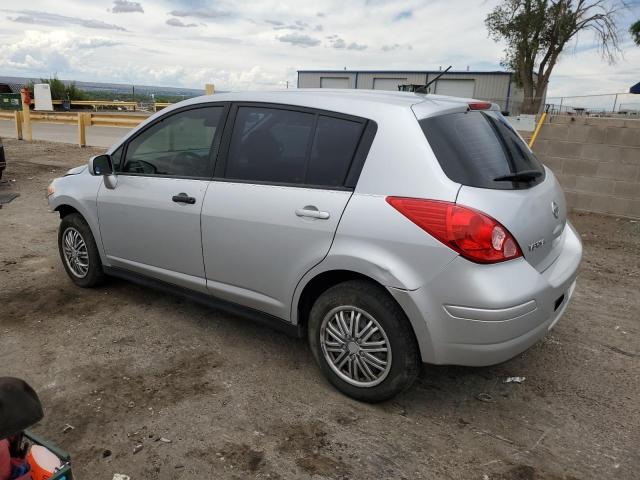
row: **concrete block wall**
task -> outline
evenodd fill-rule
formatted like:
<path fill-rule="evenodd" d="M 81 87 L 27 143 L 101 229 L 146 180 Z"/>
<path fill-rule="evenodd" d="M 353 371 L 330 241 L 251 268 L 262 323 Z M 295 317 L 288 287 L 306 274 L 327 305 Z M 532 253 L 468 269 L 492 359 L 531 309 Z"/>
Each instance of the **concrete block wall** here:
<path fill-rule="evenodd" d="M 569 207 L 574 209 L 636 218 L 640 218 L 640 120 L 611 119 L 561 115 L 553 116 L 543 125 L 533 150 L 540 160 L 554 172 L 564 189 Z"/>

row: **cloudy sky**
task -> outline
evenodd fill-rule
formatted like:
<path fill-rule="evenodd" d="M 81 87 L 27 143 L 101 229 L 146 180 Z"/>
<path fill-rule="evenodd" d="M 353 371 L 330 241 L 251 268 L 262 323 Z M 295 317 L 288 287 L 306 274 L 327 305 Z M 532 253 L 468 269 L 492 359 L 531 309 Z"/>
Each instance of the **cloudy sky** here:
<path fill-rule="evenodd" d="M 55 73 L 64 79 L 202 88 L 208 81 L 223 90 L 284 88 L 287 80 L 294 86 L 298 69 L 433 69 L 451 64 L 454 69 L 498 70 L 503 46 L 489 39 L 484 24 L 485 15 L 496 5 L 497 0 L 347 0 L 281 1 L 132 0 L 30 0 L 26 2 L 2 2 L 0 9 L 0 75 L 47 77 Z M 552 78 L 549 95 L 562 95 L 622 92 L 640 80 L 640 48 L 633 45 L 627 32 L 629 23 L 640 17 L 640 0 L 632 0 L 634 6 L 620 17 L 624 56 L 613 67 L 602 62 L 591 36 L 585 33 L 562 59 Z"/>

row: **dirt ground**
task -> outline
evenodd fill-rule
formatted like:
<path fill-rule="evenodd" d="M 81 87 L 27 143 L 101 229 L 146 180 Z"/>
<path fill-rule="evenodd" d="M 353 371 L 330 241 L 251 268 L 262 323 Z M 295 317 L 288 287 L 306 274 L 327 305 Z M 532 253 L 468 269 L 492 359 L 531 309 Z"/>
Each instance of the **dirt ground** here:
<path fill-rule="evenodd" d="M 21 196 L 0 210 L 0 374 L 23 377 L 38 391 L 45 408 L 45 418 L 34 430 L 71 452 L 77 478 L 112 479 L 114 472 L 130 475 L 132 479 L 265 478 L 277 479 L 311 478 L 596 479 L 640 479 L 640 222 L 586 214 L 571 216 L 584 241 L 585 257 L 574 298 L 563 319 L 545 339 L 512 361 L 489 368 L 425 367 L 413 388 L 392 401 L 377 405 L 362 404 L 338 393 L 322 378 L 304 342 L 247 321 L 116 279 L 95 290 L 82 290 L 69 282 L 58 258 L 56 242 L 58 215 L 48 212 L 44 193 L 49 180 L 101 150 L 42 142 L 26 143 L 5 139 L 9 185 L 0 187 L 0 192 L 19 191 Z M 507 376 L 526 376 L 523 384 L 503 384 Z M 490 394 L 491 402 L 477 400 L 482 393 Z M 66 423 L 75 428 L 63 434 Z"/>

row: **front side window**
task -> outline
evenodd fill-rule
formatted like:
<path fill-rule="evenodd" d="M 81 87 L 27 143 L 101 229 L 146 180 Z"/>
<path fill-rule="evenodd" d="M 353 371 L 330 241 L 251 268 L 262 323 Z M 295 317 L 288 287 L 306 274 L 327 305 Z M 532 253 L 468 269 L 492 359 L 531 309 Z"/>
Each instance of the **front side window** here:
<path fill-rule="evenodd" d="M 211 151 L 218 127 L 221 122 L 224 107 L 204 107 L 177 113 L 169 116 L 146 130 L 129 142 L 126 154 L 126 160 L 120 172 L 124 173 L 184 177 L 206 177 L 211 175 Z"/>
<path fill-rule="evenodd" d="M 227 162 L 225 176 L 230 179 L 283 183 L 304 183 L 306 168 L 307 148 L 311 136 L 315 115 L 310 113 L 261 107 L 239 107 L 235 121 Z"/>

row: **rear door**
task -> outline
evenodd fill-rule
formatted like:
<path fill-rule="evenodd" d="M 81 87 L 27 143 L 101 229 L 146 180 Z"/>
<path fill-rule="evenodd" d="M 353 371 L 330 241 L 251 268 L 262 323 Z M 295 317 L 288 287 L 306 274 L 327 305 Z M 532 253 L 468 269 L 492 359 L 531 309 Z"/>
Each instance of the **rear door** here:
<path fill-rule="evenodd" d="M 117 180 L 115 188 L 111 189 L 102 184 L 98 194 L 98 213 L 101 236 L 107 257 L 113 266 L 135 271 L 172 283 L 194 289 L 206 291 L 200 227 L 200 215 L 206 191 L 213 172 L 213 162 L 225 117 L 225 106 L 207 106 L 182 110 L 163 117 L 128 141 L 124 149 L 124 158 L 120 149 L 114 157 L 117 168 Z"/>
<path fill-rule="evenodd" d="M 238 104 L 233 107 L 230 119 L 234 127 L 225 132 L 224 148 L 227 153 L 216 166 L 216 175 L 206 195 L 202 213 L 203 249 L 208 288 L 216 296 L 254 308 L 285 319 L 289 317 L 292 294 L 299 279 L 311 268 L 322 260 L 330 248 L 339 220 L 352 192 L 346 181 L 365 123 L 362 119 L 279 105 L 255 104 Z"/>
<path fill-rule="evenodd" d="M 493 217 L 506 227 L 518 242 L 526 260 L 540 272 L 548 267 L 560 253 L 566 220 L 566 206 L 563 192 L 553 174 L 538 161 L 528 147 L 501 114 L 495 111 L 472 111 L 449 113 L 420 120 L 421 126 L 441 166 L 449 178 L 462 184 L 456 203 L 477 209 Z"/>

